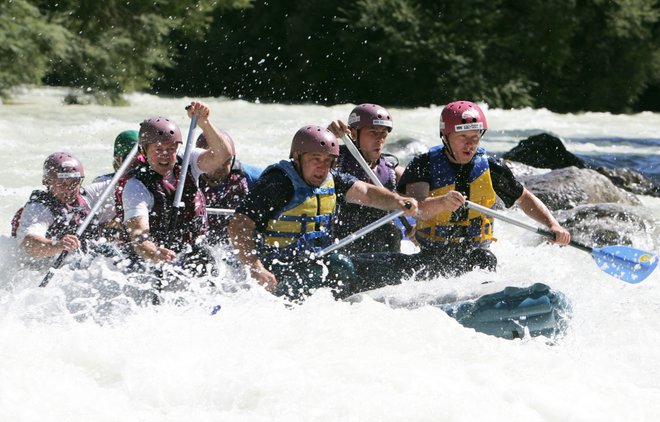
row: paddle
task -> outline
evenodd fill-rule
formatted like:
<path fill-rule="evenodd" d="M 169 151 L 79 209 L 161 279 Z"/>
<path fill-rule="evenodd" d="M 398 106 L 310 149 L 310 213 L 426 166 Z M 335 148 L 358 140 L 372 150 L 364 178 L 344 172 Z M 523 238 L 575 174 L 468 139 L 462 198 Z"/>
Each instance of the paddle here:
<path fill-rule="evenodd" d="M 105 189 L 91 210 L 82 223 L 78 228 L 75 233 L 77 237 L 81 237 L 100 208 L 103 204 L 110 193 L 114 191 L 115 186 L 131 164 L 138 151 L 139 144 L 137 142 L 124 160 L 121 166 L 115 173 L 109 184 Z M 47 273 L 39 285 L 39 287 L 44 287 L 47 285 L 54 274 L 54 270 L 60 268 L 69 252 L 70 251 L 63 250 L 59 255 L 49 269 Z"/>
<path fill-rule="evenodd" d="M 207 213 L 211 215 L 233 215 L 235 211 L 236 210 L 231 209 L 221 208 L 206 208 Z"/>
<path fill-rule="evenodd" d="M 600 269 L 605 272 L 628 283 L 635 284 L 641 282 L 652 273 L 658 264 L 658 257 L 651 253 L 630 247 L 617 245 L 600 248 L 591 247 L 571 240 L 569 245 L 583 251 L 590 253 Z M 544 236 L 551 239 L 555 238 L 554 232 L 548 231 L 515 219 L 472 202 L 466 200 L 466 206 L 472 209 Z"/>
<path fill-rule="evenodd" d="M 171 246 L 174 242 L 183 208 L 186 205 L 181 201 L 182 197 L 190 161 L 190 157 L 193 150 L 193 144 L 192 139 L 197 123 L 197 117 L 194 113 L 191 118 L 191 123 L 187 138 L 180 175 L 179 176 L 173 204 L 173 209 L 170 217 L 168 241 Z M 189 105 L 186 110 L 190 107 Z"/>
<path fill-rule="evenodd" d="M 352 138 L 347 134 L 342 137 L 344 143 L 352 155 L 357 161 L 369 177 L 373 184 L 379 187 L 383 187 L 383 185 L 365 160 L 364 158 L 353 142 Z M 406 235 L 410 235 L 412 232 L 412 227 L 406 218 L 400 215 L 399 220 L 404 227 L 406 231 Z"/>
<path fill-rule="evenodd" d="M 405 211 L 399 210 L 391 213 L 377 220 L 357 231 L 345 237 L 332 245 L 325 248 L 315 255 L 315 258 L 320 258 L 332 252 L 349 244 L 363 236 L 385 224 L 386 224 L 393 220 L 402 216 Z"/>

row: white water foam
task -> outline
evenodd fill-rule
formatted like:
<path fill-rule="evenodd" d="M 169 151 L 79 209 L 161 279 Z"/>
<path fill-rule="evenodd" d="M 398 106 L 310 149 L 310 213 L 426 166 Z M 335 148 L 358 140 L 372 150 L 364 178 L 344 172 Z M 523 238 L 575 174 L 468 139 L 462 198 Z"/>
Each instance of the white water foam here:
<path fill-rule="evenodd" d="M 146 95 L 131 95 L 131 106 L 121 108 L 60 106 L 62 90 L 28 90 L 17 105 L 0 105 L 0 139 L 4 152 L 0 247 L 0 421 L 191 421 L 380 421 L 421 420 L 466 421 L 660 421 L 660 367 L 657 363 L 660 346 L 660 275 L 657 271 L 642 283 L 633 286 L 602 273 L 586 252 L 543 244 L 535 234 L 498 222 L 493 250 L 499 259 L 498 273 L 475 272 L 458 278 L 406 282 L 391 289 L 406 297 L 424 292 L 458 298 L 479 293 L 485 280 L 490 291 L 541 281 L 566 294 L 574 309 L 567 335 L 552 347 L 540 338 L 509 341 L 479 334 L 460 325 L 435 308 L 393 309 L 368 299 L 355 304 L 334 301 L 328 291 L 320 291 L 303 305 L 288 306 L 250 281 L 248 289 L 236 285 L 229 272 L 217 280 L 217 290 L 200 287 L 181 295 L 184 300 L 159 306 L 137 306 L 120 294 L 104 309 L 115 285 L 130 285 L 130 279 L 101 259 L 82 270 L 61 269 L 46 288 L 36 288 L 45 271 L 23 268 L 15 261 L 13 239 L 8 238 L 10 217 L 40 182 L 42 161 L 52 151 L 66 149 L 82 158 L 89 178 L 111 171 L 111 142 L 119 131 L 135 128 L 143 118 L 159 114 L 173 117 L 186 133 L 188 125 L 183 109 L 187 99 L 162 99 Z M 214 121 L 234 135 L 240 159 L 261 166 L 287 156 L 289 139 L 299 126 L 310 123 L 325 124 L 335 118 L 346 118 L 352 106 L 291 106 L 255 104 L 210 99 Z M 525 129 L 531 126 L 561 134 L 599 137 L 607 132 L 621 137 L 624 129 L 637 130 L 660 118 L 656 113 L 621 117 L 608 114 L 560 115 L 541 110 L 487 110 L 494 129 Z M 425 132 L 431 145 L 436 142 L 438 107 L 393 111 L 396 131 L 412 136 Z M 659 219 L 659 199 L 642 197 L 645 207 Z M 216 304 L 223 306 L 216 316 L 209 313 Z M 518 219 L 521 212 L 509 210 Z"/>

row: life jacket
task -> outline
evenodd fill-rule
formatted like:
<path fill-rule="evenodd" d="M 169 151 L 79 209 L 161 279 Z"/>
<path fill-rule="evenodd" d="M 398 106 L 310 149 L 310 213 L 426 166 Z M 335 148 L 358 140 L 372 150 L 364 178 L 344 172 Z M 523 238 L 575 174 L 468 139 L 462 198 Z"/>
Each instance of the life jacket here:
<path fill-rule="evenodd" d="M 89 201 L 83 196 L 84 190 L 78 193 L 74 204 L 64 204 L 49 192 L 41 190 L 36 190 L 31 193 L 28 203 L 38 203 L 42 204 L 50 211 L 54 218 L 54 222 L 49 227 L 45 237 L 51 239 L 58 239 L 67 234 L 74 234 L 79 227 L 90 212 L 91 208 Z M 12 224 L 11 237 L 17 237 L 17 233 L 24 207 L 17 211 L 12 220 Z M 89 226 L 81 238 L 88 238 L 96 231 Z"/>
<path fill-rule="evenodd" d="M 376 168 L 374 173 L 385 188 L 394 192 L 396 185 L 396 175 L 394 170 L 398 164 L 398 159 L 394 156 L 390 154 L 381 154 Z M 358 179 L 369 183 L 373 182 L 359 163 L 346 147 L 342 146 L 340 150 L 340 156 L 337 169 L 341 172 L 350 174 Z"/>
<path fill-rule="evenodd" d="M 337 204 L 334 233 L 337 238 L 342 238 L 371 223 L 386 215 L 388 211 L 343 201 Z M 374 173 L 385 188 L 391 191 L 395 191 L 396 183 L 396 176 L 395 169 L 398 164 L 397 158 L 389 154 L 382 154 L 377 163 Z M 369 234 L 364 238 L 369 238 L 370 250 L 381 250 L 377 245 L 388 245 L 393 243 L 392 235 L 399 237 L 394 243 L 397 247 L 401 237 L 400 230 L 396 228 L 394 223 L 390 223 Z M 362 181 L 372 184 L 371 179 L 353 156 L 346 148 L 341 147 L 338 168 L 340 172 L 351 174 Z"/>
<path fill-rule="evenodd" d="M 313 187 L 307 184 L 298 172 L 291 161 L 283 160 L 265 169 L 264 173 L 276 169 L 283 171 L 292 182 L 294 190 L 294 194 L 290 201 L 268 221 L 264 237 L 265 253 L 278 255 L 283 258 L 291 254 L 295 255 L 298 251 L 309 251 L 318 252 L 325 246 L 329 245 L 331 241 L 330 232 L 336 199 L 334 180 L 330 173 L 326 179 L 319 187 Z"/>
<path fill-rule="evenodd" d="M 471 209 L 467 210 L 460 209 L 455 212 L 445 211 L 439 213 L 429 220 L 417 219 L 416 232 L 416 237 L 421 246 L 438 246 L 458 242 L 472 242 L 478 244 L 486 243 L 492 240 L 493 219 Z M 472 167 L 467 178 L 469 194 L 467 195 L 469 200 L 486 207 L 491 208 L 496 200 L 496 194 L 493 188 L 487 156 L 485 150 L 479 147 L 470 164 Z M 429 197 L 438 197 L 456 189 L 457 177 L 456 172 L 444 153 L 444 145 L 434 147 L 429 150 L 429 159 L 431 179 Z"/>
<path fill-rule="evenodd" d="M 203 175 L 199 178 L 199 188 L 203 193 L 208 207 L 234 209 L 239 205 L 242 200 L 248 193 L 248 182 L 239 162 L 236 160 L 232 166 L 230 173 L 224 184 L 220 184 L 216 186 L 210 186 Z M 227 233 L 227 228 L 229 220 L 231 216 L 215 215 L 208 215 L 209 229 L 209 236 L 212 242 L 216 243 L 228 238 Z"/>
<path fill-rule="evenodd" d="M 141 163 L 135 168 L 129 171 L 126 176 L 119 181 L 115 190 L 116 203 L 118 204 L 117 215 L 123 222 L 123 203 L 122 194 L 126 182 L 133 177 L 143 183 L 147 189 L 154 196 L 154 204 L 149 214 L 149 230 L 154 242 L 159 245 L 165 245 L 176 252 L 180 252 L 186 244 L 194 245 L 197 238 L 205 234 L 208 228 L 208 222 L 205 199 L 189 172 L 186 173 L 186 179 L 181 200 L 184 206 L 173 244 L 169 243 L 170 233 L 170 222 L 173 214 L 173 204 L 176 188 L 165 182 L 163 176 L 156 172 L 146 163 Z M 182 159 L 178 157 L 173 172 L 178 181 L 181 170 Z"/>

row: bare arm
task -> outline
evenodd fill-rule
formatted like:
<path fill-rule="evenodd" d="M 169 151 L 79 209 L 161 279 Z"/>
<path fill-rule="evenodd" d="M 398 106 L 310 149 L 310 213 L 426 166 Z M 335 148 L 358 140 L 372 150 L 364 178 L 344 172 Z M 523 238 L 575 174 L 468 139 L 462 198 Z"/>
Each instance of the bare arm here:
<path fill-rule="evenodd" d="M 396 182 L 398 184 L 405 170 L 405 168 L 399 165 L 397 165 L 394 170 L 395 174 Z"/>
<path fill-rule="evenodd" d="M 426 182 L 416 182 L 406 185 L 406 194 L 416 199 L 419 204 L 418 218 L 422 220 L 428 220 L 432 218 L 440 212 L 445 211 L 453 211 L 457 209 L 465 203 L 465 199 L 462 194 L 456 191 L 451 191 L 444 195 L 435 197 L 429 197 L 430 189 L 430 185 Z"/>
<path fill-rule="evenodd" d="M 360 181 L 356 181 L 346 193 L 346 202 L 354 203 L 384 210 L 403 210 L 406 215 L 413 216 L 417 215 L 417 201 L 413 198 L 405 197 L 381 187 L 377 187 L 374 185 Z"/>
<path fill-rule="evenodd" d="M 241 261 L 250 268 L 251 276 L 267 289 L 272 292 L 277 288 L 277 281 L 274 275 L 265 268 L 256 254 L 256 242 L 254 234 L 256 227 L 255 222 L 247 216 L 239 213 L 234 215 L 230 222 L 228 227 L 230 238 L 234 247 L 237 251 L 238 256 Z"/>
<path fill-rule="evenodd" d="M 218 130 L 209 119 L 210 111 L 208 107 L 203 103 L 199 102 L 192 102 L 188 110 L 188 116 L 192 118 L 193 114 L 198 117 L 197 125 L 201 128 L 208 143 L 208 148 L 205 152 L 201 154 L 198 160 L 198 166 L 203 173 L 211 172 L 218 168 L 232 156 L 232 150 L 230 142 L 225 134 Z"/>
<path fill-rule="evenodd" d="M 567 230 L 562 227 L 557 221 L 542 201 L 527 189 L 524 189 L 522 195 L 516 202 L 519 207 L 530 217 L 536 221 L 546 226 L 555 233 L 556 238 L 555 241 L 550 240 L 551 243 L 556 243 L 564 246 L 570 242 L 570 235 Z"/>
<path fill-rule="evenodd" d="M 20 245 L 26 253 L 35 258 L 42 258 L 56 255 L 66 250 L 68 251 L 78 249 L 80 246 L 80 241 L 74 234 L 68 234 L 57 240 L 45 238 L 47 237 L 31 234 L 27 234 Z"/>
<path fill-rule="evenodd" d="M 145 259 L 154 262 L 169 262 L 176 258 L 176 253 L 169 249 L 156 245 L 153 241 L 149 240 L 149 222 L 147 217 L 139 216 L 127 220 L 125 224 L 135 251 L 139 255 Z"/>

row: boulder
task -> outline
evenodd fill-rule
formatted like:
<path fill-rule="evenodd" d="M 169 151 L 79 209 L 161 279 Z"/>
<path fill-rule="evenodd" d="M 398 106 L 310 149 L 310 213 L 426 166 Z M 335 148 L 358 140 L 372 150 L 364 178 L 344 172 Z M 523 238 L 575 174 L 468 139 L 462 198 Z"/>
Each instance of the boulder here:
<path fill-rule="evenodd" d="M 598 167 L 595 170 L 607 177 L 613 182 L 613 184 L 635 194 L 651 196 L 656 197 L 660 197 L 660 187 L 651 180 L 636 171 L 626 168 L 612 168 Z"/>
<path fill-rule="evenodd" d="M 636 196 L 617 187 L 606 177 L 591 169 L 579 169 L 575 167 L 568 168 L 558 169 L 545 174 L 520 177 L 520 181 L 552 210 L 570 209 L 583 204 L 606 203 L 616 203 L 632 205 L 642 204 Z"/>
<path fill-rule="evenodd" d="M 592 246 L 600 247 L 614 245 L 622 245 L 631 246 L 643 249 L 657 249 L 660 237 L 660 229 L 657 223 L 645 213 L 645 208 L 619 204 L 608 203 L 581 205 L 573 209 L 559 212 L 556 216 L 560 224 L 571 232 L 573 240 Z"/>
<path fill-rule="evenodd" d="M 551 170 L 547 169 L 542 169 L 530 166 L 519 162 L 507 160 L 502 160 L 507 167 L 511 170 L 515 177 L 519 179 L 522 177 L 536 175 L 546 174 Z"/>
<path fill-rule="evenodd" d="M 573 154 L 567 151 L 562 141 L 558 138 L 545 132 L 520 141 L 518 145 L 503 155 L 504 159 L 520 162 L 538 168 L 557 169 L 572 166 L 579 168 L 585 168 L 586 166 L 584 161 Z"/>

